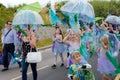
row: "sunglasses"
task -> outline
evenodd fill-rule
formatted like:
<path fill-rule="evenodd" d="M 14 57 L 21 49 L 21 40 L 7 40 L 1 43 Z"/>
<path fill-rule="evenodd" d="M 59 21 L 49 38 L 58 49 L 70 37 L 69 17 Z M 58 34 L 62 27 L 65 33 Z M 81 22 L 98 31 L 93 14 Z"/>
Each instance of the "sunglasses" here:
<path fill-rule="evenodd" d="M 7 25 L 11 25 L 13 24 L 9 24 Z"/>

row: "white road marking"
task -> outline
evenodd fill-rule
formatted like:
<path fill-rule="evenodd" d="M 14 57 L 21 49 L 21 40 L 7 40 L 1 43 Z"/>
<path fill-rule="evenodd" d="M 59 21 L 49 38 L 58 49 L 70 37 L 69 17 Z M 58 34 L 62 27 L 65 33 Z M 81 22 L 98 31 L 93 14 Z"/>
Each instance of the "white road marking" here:
<path fill-rule="evenodd" d="M 37 69 L 37 71 L 38 71 L 46 68 L 50 66 L 47 65 L 45 66 Z M 12 79 L 10 80 L 16 80 L 22 77 L 21 75 Z M 28 75 L 32 73 L 33 72 L 31 71 L 26 74 Z"/>

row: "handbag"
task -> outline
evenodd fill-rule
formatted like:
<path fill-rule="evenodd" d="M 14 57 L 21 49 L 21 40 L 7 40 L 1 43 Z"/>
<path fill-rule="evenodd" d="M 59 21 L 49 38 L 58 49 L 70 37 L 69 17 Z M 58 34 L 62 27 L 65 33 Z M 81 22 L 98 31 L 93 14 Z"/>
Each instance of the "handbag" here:
<path fill-rule="evenodd" d="M 26 57 L 26 62 L 31 63 L 36 63 L 41 62 L 42 59 L 41 52 L 28 52 L 28 53 Z"/>

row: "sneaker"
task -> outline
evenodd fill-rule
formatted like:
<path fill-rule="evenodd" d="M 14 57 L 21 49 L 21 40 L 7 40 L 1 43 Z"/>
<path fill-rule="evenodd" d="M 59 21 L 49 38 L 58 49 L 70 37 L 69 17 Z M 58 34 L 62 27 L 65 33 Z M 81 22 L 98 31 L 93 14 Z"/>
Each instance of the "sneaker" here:
<path fill-rule="evenodd" d="M 55 69 L 56 67 L 55 63 L 53 66 L 52 64 L 52 68 Z"/>
<path fill-rule="evenodd" d="M 69 66 L 66 66 L 66 69 L 69 69 Z"/>
<path fill-rule="evenodd" d="M 20 69 L 20 72 L 22 72 L 22 69 Z"/>
<path fill-rule="evenodd" d="M 64 65 L 63 62 L 60 66 L 61 67 L 65 66 Z"/>
<path fill-rule="evenodd" d="M 9 68 L 6 68 L 2 69 L 2 72 L 9 70 L 7 69 Z"/>

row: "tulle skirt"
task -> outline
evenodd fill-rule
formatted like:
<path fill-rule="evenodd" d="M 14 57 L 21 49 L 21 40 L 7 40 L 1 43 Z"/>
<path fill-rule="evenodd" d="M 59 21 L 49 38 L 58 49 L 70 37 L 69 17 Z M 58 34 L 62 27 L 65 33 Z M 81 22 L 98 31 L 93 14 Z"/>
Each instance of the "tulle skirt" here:
<path fill-rule="evenodd" d="M 65 52 L 66 49 L 65 44 L 58 42 L 54 42 L 52 46 L 52 52 L 55 53 L 61 53 Z"/>
<path fill-rule="evenodd" d="M 114 73 L 114 72 L 116 69 L 110 61 L 106 58 L 98 58 L 98 71 L 102 73 L 103 74 L 110 74 Z"/>

